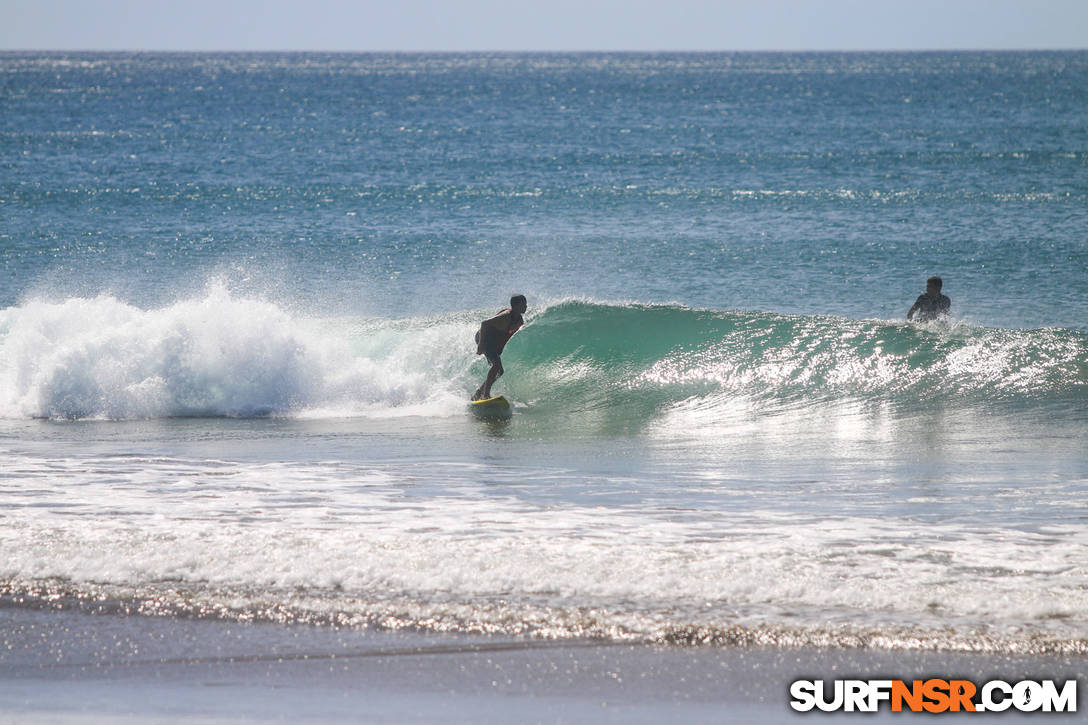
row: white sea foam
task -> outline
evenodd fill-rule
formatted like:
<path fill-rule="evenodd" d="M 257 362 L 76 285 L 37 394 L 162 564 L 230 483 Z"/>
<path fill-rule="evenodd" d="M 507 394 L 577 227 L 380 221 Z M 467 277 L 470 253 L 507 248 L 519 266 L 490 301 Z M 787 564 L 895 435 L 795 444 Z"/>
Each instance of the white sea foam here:
<path fill-rule="evenodd" d="M 195 416 L 307 415 L 319 410 L 326 415 L 367 415 L 409 410 L 435 415 L 456 410 L 469 383 L 462 380 L 472 360 L 465 341 L 471 339 L 471 322 L 420 323 L 413 329 L 367 326 L 363 320 L 341 321 L 341 329 L 330 330 L 331 323 L 295 318 L 274 303 L 234 297 L 222 287 L 214 287 L 204 296 L 148 311 L 107 296 L 52 302 L 33 301 L 0 312 L 0 417 L 103 418 L 107 419 Z"/>
<path fill-rule="evenodd" d="M 633 614 L 670 627 L 739 622 L 821 628 L 840 626 L 973 629 L 1088 638 L 1088 533 L 1064 524 L 1033 532 L 1007 527 L 992 529 L 951 522 L 920 527 L 909 518 L 819 517 L 778 511 L 722 508 L 682 518 L 672 507 L 648 505 L 605 507 L 572 503 L 534 504 L 471 485 L 472 471 L 459 469 L 453 477 L 462 482 L 440 496 L 414 496 L 415 474 L 403 468 L 338 463 L 250 465 L 209 461 L 101 458 L 39 459 L 21 455 L 17 463 L 24 479 L 37 470 L 40 485 L 7 488 L 0 532 L 0 579 L 29 582 L 47 579 L 136 587 L 171 583 L 254 592 L 265 602 L 284 591 L 334 597 L 331 606 L 350 609 L 348 602 L 398 597 L 433 607 L 450 603 L 471 608 L 501 599 L 545 608 L 592 607 L 603 621 L 628 622 Z"/>

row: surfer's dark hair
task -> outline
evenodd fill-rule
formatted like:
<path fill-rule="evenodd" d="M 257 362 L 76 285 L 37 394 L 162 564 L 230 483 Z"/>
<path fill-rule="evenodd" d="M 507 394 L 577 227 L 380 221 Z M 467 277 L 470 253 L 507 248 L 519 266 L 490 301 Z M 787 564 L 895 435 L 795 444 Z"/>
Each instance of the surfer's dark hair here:
<path fill-rule="evenodd" d="M 510 299 L 510 304 L 511 308 L 515 306 L 518 302 L 527 304 L 526 297 L 522 294 L 514 294 Z"/>
<path fill-rule="evenodd" d="M 942 288 L 943 284 L 941 277 L 937 276 L 932 276 L 927 281 L 927 285 L 933 285 L 938 291 Z"/>

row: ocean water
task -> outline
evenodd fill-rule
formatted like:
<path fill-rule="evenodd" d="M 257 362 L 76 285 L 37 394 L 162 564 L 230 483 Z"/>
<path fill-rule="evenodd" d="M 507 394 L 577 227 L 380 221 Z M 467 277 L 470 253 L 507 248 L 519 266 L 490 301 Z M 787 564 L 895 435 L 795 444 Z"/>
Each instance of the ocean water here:
<path fill-rule="evenodd" d="M 0 600 L 2 606 L 559 638 L 592 636 L 636 642 L 837 646 L 1030 653 L 1088 653 L 1088 52 L 897 54 L 0 54 Z M 529 297 L 527 324 L 509 344 L 496 390 L 514 403 L 511 421 L 477 421 L 465 403 L 486 372 L 472 333 L 516 291 Z M 942 275 L 954 314 L 945 322 L 907 323 L 904 315 L 931 275 Z"/>

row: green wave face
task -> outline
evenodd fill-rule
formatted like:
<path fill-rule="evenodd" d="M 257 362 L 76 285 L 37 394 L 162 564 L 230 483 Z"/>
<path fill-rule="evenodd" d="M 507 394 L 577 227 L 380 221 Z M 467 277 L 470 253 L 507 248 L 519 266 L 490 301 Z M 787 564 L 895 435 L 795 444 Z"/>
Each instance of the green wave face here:
<path fill-rule="evenodd" d="M 767 313 L 685 309 L 680 307 L 566 302 L 547 307 L 511 342 L 504 357 L 509 374 L 504 382 L 511 394 L 545 409 L 594 410 L 622 407 L 637 417 L 651 416 L 655 409 L 693 399 L 711 405 L 727 396 L 743 395 L 771 408 L 846 399 L 887 403 L 906 410 L 1001 401 L 1014 404 L 1071 404 L 1083 408 L 1088 396 L 1088 334 L 1064 329 L 1010 330 L 981 328 L 954 321 L 923 324 Z"/>

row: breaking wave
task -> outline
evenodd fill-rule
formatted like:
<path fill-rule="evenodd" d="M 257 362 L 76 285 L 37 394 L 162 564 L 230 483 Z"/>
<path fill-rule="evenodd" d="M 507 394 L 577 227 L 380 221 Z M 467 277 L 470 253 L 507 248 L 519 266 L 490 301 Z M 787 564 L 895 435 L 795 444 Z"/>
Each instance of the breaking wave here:
<path fill-rule="evenodd" d="M 983 328 L 956 321 L 925 324 L 755 312 L 692 309 L 676 306 L 563 301 L 538 309 L 506 351 L 508 375 L 499 383 L 508 396 L 540 415 L 592 410 L 619 419 L 645 422 L 678 405 L 714 406 L 740 395 L 771 408 L 840 400 L 877 401 L 901 407 L 992 402 L 1082 405 L 1088 393 L 1088 333 L 1058 328 L 1019 330 Z M 112 419 L 193 416 L 455 414 L 483 374 L 483 362 L 472 354 L 472 333 L 485 311 L 463 311 L 429 318 L 306 318 L 268 301 L 237 298 L 218 288 L 203 297 L 148 311 L 108 296 L 28 303 L 0 311 L 0 416 L 9 418 Z"/>

